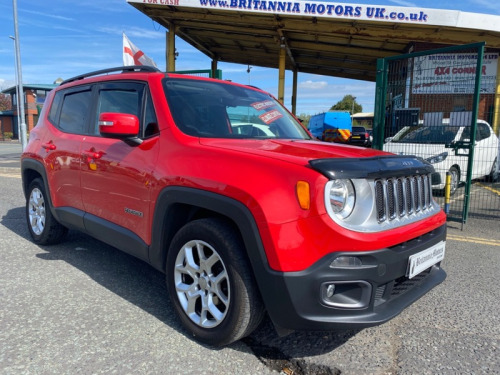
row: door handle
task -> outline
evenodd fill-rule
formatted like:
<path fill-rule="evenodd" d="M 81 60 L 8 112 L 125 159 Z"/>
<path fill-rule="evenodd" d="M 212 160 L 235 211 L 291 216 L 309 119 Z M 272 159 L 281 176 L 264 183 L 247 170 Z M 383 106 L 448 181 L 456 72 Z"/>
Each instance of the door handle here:
<path fill-rule="evenodd" d="M 50 141 L 44 144 L 42 144 L 42 148 L 44 148 L 47 152 L 50 151 L 55 150 L 56 148 L 55 143 L 54 145 L 52 141 Z"/>
<path fill-rule="evenodd" d="M 104 154 L 105 156 L 105 152 L 101 151 L 96 151 L 93 147 L 89 150 L 87 150 L 83 151 L 83 154 L 86 158 L 87 156 L 87 161 L 89 162 L 93 159 L 100 159 Z"/>

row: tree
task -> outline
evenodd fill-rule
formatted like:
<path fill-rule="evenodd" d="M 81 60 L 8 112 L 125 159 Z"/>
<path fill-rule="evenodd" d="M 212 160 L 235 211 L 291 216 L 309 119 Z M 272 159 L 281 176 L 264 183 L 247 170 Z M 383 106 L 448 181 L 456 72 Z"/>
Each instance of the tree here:
<path fill-rule="evenodd" d="M 301 121 L 304 127 L 308 128 L 309 121 L 312 116 L 313 115 L 302 113 L 297 116 Z"/>
<path fill-rule="evenodd" d="M 362 105 L 358 104 L 356 101 L 356 97 L 355 97 L 351 95 L 345 95 L 342 100 L 338 102 L 330 108 L 330 110 L 345 111 L 349 112 L 352 114 L 350 115 L 357 113 L 362 112 Z"/>
<path fill-rule="evenodd" d="M 11 100 L 10 95 L 2 94 L 0 92 L 0 111 L 3 111 L 12 109 L 11 106 Z"/>

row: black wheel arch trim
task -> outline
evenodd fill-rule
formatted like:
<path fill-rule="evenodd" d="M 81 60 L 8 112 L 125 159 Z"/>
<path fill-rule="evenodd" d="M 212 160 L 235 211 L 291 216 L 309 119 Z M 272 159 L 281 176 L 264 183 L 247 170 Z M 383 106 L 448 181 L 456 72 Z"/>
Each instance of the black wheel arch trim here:
<path fill-rule="evenodd" d="M 194 188 L 176 186 L 167 187 L 159 194 L 154 214 L 153 224 L 152 243 L 150 249 L 149 259 L 152 266 L 161 271 L 166 272 L 165 266 L 167 250 L 174 233 L 169 233 L 169 212 L 174 205 L 183 204 L 209 210 L 226 217 L 234 223 L 240 232 L 255 278 L 261 296 L 267 311 L 273 321 L 280 321 L 278 314 L 282 311 L 293 308 L 288 299 L 283 299 L 283 304 L 288 305 L 276 308 L 276 290 L 285 291 L 287 287 L 283 278 L 279 277 L 283 273 L 272 270 L 269 266 L 264 248 L 255 219 L 246 205 L 232 198 L 211 192 Z"/>
<path fill-rule="evenodd" d="M 27 181 L 27 175 L 30 170 L 35 172 L 41 176 L 45 189 L 47 195 L 48 205 L 50 209 L 52 214 L 58 222 L 61 222 L 60 218 L 57 212 L 54 208 L 51 196 L 49 184 L 47 182 L 47 176 L 45 168 L 42 162 L 37 160 L 28 158 L 24 158 L 21 162 L 21 172 L 23 192 L 26 199 L 28 199 L 28 191 L 27 191 L 30 181 Z"/>
<path fill-rule="evenodd" d="M 171 186 L 163 189 L 158 197 L 154 212 L 152 230 L 152 241 L 150 252 L 150 263 L 156 268 L 165 272 L 166 251 L 169 245 L 169 241 L 174 236 L 177 229 L 172 225 L 168 225 L 175 221 L 175 217 L 168 215 L 173 212 L 173 207 L 179 204 L 193 207 L 199 209 L 205 209 L 226 217 L 234 223 L 238 228 L 241 234 L 246 247 L 248 256 L 253 265 L 256 262 L 263 263 L 268 267 L 267 259 L 257 226 L 253 216 L 250 211 L 245 205 L 238 201 L 223 195 L 199 189 L 179 186 Z M 256 251 L 251 251 L 248 249 L 259 249 Z"/>

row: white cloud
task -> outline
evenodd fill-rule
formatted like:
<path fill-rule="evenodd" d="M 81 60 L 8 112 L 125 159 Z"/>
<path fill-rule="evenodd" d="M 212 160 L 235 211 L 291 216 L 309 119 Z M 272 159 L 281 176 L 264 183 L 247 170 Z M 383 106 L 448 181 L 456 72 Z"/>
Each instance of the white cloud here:
<path fill-rule="evenodd" d="M 328 85 L 329 84 L 325 81 L 316 81 L 308 80 L 298 84 L 298 89 L 311 90 L 325 89 Z"/>
<path fill-rule="evenodd" d="M 316 114 L 329 110 L 330 107 L 338 102 L 346 95 L 352 95 L 356 97 L 356 101 L 363 106 L 363 111 L 367 112 L 373 110 L 374 104 L 375 84 L 371 82 L 354 81 L 345 79 L 330 77 L 322 77 L 324 80 L 317 81 L 313 79 L 305 81 L 299 84 L 297 96 L 297 113 Z M 288 98 L 291 98 L 291 92 L 287 91 Z"/>
<path fill-rule="evenodd" d="M 34 14 L 32 15 L 40 16 L 44 18 L 51 18 L 63 21 L 75 21 L 75 19 L 74 18 L 66 17 L 54 14 L 24 9 L 21 11 L 24 13 Z"/>
<path fill-rule="evenodd" d="M 165 32 L 163 28 L 158 30 L 154 30 L 143 28 L 131 26 L 119 26 L 115 27 L 102 27 L 95 29 L 98 31 L 107 34 L 118 35 L 122 35 L 123 31 L 131 39 L 135 38 L 156 39 L 161 40 L 164 44 L 165 40 Z"/>
<path fill-rule="evenodd" d="M 15 86 L 15 83 L 16 84 L 14 80 L 9 80 L 1 79 L 0 77 L 0 91 L 11 87 Z"/>

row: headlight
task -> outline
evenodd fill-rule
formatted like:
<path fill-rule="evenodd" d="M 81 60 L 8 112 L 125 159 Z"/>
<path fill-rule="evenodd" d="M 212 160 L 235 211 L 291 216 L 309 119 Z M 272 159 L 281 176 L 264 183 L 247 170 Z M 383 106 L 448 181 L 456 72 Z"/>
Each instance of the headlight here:
<path fill-rule="evenodd" d="M 352 212 L 354 208 L 356 198 L 355 193 L 354 187 L 351 181 L 346 179 L 339 179 L 331 181 L 329 196 L 330 205 L 334 214 L 340 219 L 344 219 L 348 217 Z"/>
<path fill-rule="evenodd" d="M 432 156 L 426 159 L 429 163 L 434 164 L 439 163 L 443 161 L 447 158 L 448 154 L 448 152 L 444 152 L 438 155 Z"/>

